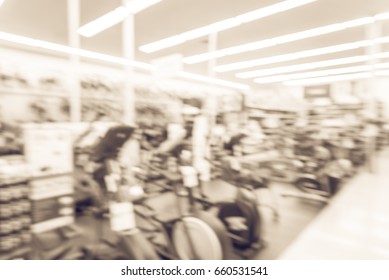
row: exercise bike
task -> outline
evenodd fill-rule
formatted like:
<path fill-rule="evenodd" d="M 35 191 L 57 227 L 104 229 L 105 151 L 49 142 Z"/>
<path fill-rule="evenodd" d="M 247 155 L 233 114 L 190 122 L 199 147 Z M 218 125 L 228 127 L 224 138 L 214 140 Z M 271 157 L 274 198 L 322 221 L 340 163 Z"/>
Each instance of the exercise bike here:
<path fill-rule="evenodd" d="M 166 180 L 163 184 L 168 185 L 167 189 L 173 190 L 175 197 L 176 206 L 179 214 L 178 217 L 167 220 L 162 220 L 153 208 L 147 204 L 147 197 L 135 203 L 135 211 L 138 217 L 144 220 L 150 226 L 138 226 L 148 238 L 162 259 L 201 260 L 220 260 L 233 258 L 233 250 L 231 241 L 225 231 L 224 226 L 219 219 L 204 211 L 189 211 L 189 213 L 184 210 L 180 200 L 181 195 L 179 191 L 182 184 L 182 178 L 179 174 L 163 171 L 161 171 Z M 190 184 L 186 186 L 190 192 L 193 184 Z"/>
<path fill-rule="evenodd" d="M 111 227 L 113 223 L 112 219 L 116 208 L 127 206 L 129 215 L 132 207 L 128 186 L 124 180 L 122 170 L 119 163 L 116 159 L 121 148 L 130 138 L 134 130 L 131 126 L 119 125 L 110 128 L 107 132 L 90 150 L 90 160 L 94 162 L 98 167 L 92 172 L 93 178 L 100 187 L 101 196 L 101 200 L 96 203 L 99 207 L 99 218 L 102 219 L 106 216 L 110 217 Z M 83 247 L 83 251 L 86 259 L 103 259 L 99 256 L 104 253 L 104 248 L 111 248 L 118 253 L 114 254 L 115 258 L 124 259 L 147 260 L 151 259 L 155 260 L 160 258 L 153 247 L 136 225 L 130 226 L 125 225 L 122 229 L 114 229 L 116 238 L 112 240 L 103 237 L 101 228 L 98 229 L 99 240 L 98 244 Z M 107 258 L 111 259 L 111 255 Z"/>
<path fill-rule="evenodd" d="M 200 175 L 195 168 L 190 165 L 191 161 L 191 156 L 187 153 L 181 153 L 186 149 L 182 146 L 176 154 L 181 160 L 180 174 L 182 178 L 181 184 L 185 187 L 175 194 L 187 198 L 189 203 L 189 211 L 193 214 L 202 213 L 211 209 L 217 212 L 214 216 L 223 224 L 225 233 L 231 240 L 234 254 L 237 254 L 244 258 L 249 258 L 265 246 L 265 242 L 262 237 L 261 229 L 262 223 L 262 219 L 258 208 L 258 204 L 255 189 L 267 187 L 268 182 L 266 178 L 255 178 L 251 172 L 244 174 L 244 172 L 238 163 L 231 167 L 231 173 L 234 178 L 234 185 L 238 186 L 236 195 L 234 201 L 228 201 L 217 203 L 211 201 L 206 195 L 200 179 Z M 198 210 L 197 203 L 201 203 L 202 209 Z"/>
<path fill-rule="evenodd" d="M 241 169 L 236 178 L 237 192 L 233 201 L 213 202 L 209 198 L 205 193 L 202 183 L 198 179 L 196 185 L 188 189 L 188 195 L 191 212 L 195 213 L 199 211 L 197 206 L 198 202 L 202 207 L 201 209 L 206 211 L 211 210 L 216 210 L 216 217 L 221 221 L 224 226 L 224 230 L 232 243 L 234 253 L 245 259 L 251 258 L 267 245 L 262 235 L 262 217 L 258 207 L 257 197 L 255 193 L 255 189 L 252 176 Z M 182 167 L 182 171 L 184 178 L 190 174 L 189 176 L 198 176 L 196 170 L 191 166 Z M 196 195 L 195 189 L 198 190 Z"/>
<path fill-rule="evenodd" d="M 290 159 L 292 166 L 294 167 L 295 177 L 292 183 L 300 192 L 295 192 L 283 193 L 282 196 L 287 197 L 293 197 L 311 200 L 320 202 L 327 203 L 329 200 L 335 193 L 339 185 L 339 180 L 333 176 L 329 176 L 330 170 L 336 168 L 340 171 L 340 167 L 337 167 L 338 162 L 331 157 L 333 157 L 330 150 L 321 146 L 317 146 L 313 147 L 306 147 L 307 152 L 310 148 L 312 152 L 302 155 L 296 155 Z"/>

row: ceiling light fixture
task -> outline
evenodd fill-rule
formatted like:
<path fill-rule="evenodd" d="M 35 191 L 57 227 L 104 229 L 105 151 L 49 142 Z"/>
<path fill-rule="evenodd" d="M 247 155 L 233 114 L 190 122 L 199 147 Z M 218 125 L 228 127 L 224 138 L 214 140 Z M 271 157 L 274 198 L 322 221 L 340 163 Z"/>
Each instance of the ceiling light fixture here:
<path fill-rule="evenodd" d="M 163 0 L 133 0 L 129 2 L 127 8 L 132 14 L 136 14 L 158 3 L 162 1 Z"/>
<path fill-rule="evenodd" d="M 6 0 L 0 0 L 0 7 L 4 2 Z"/>
<path fill-rule="evenodd" d="M 380 63 L 373 65 L 363 65 L 351 67 L 338 68 L 319 71 L 315 71 L 302 73 L 298 73 L 286 75 L 280 75 L 272 76 L 261 78 L 254 79 L 254 82 L 261 84 L 275 83 L 280 82 L 284 82 L 294 80 L 299 80 L 304 79 L 321 77 L 337 75 L 342 74 L 348 74 L 352 73 L 361 72 L 375 71 L 379 72 L 379 69 L 385 69 L 389 68 L 389 63 Z"/>
<path fill-rule="evenodd" d="M 369 72 L 364 72 L 362 73 L 351 74 L 343 75 L 331 76 L 318 78 L 306 79 L 296 80 L 292 81 L 284 82 L 284 85 L 293 86 L 313 85 L 316 84 L 325 84 L 333 82 L 342 81 L 353 80 L 369 78 L 373 77 L 373 74 Z"/>
<path fill-rule="evenodd" d="M 235 76 L 239 78 L 245 79 L 259 77 L 295 72 L 306 70 L 311 70 L 325 67 L 342 65 L 368 61 L 370 57 L 366 55 L 361 56 L 347 57 L 338 59 L 328 60 L 316 62 L 294 65 L 279 67 L 252 71 L 237 73 Z M 389 56 L 389 51 L 388 54 Z"/>
<path fill-rule="evenodd" d="M 135 14 L 140 12 L 149 7 L 158 3 L 163 0 L 134 0 L 130 1 L 126 7 L 121 6 L 94 20 L 84 25 L 78 29 L 78 33 L 82 36 L 87 37 L 91 37 L 119 23 L 125 19 L 130 13 Z"/>
<path fill-rule="evenodd" d="M 75 48 L 40 40 L 8 33 L 0 32 L 0 40 L 3 41 L 46 50 L 68 55 L 75 55 L 84 58 L 93 59 L 99 61 L 111 63 L 151 71 L 155 71 L 155 66 L 150 64 L 136 61 L 132 61 L 124 58 L 112 56 L 86 50 Z M 210 78 L 206 76 L 192 74 L 185 72 L 181 72 L 179 76 L 188 79 L 231 88 L 248 90 L 250 87 L 244 84 L 231 82 L 225 80 Z"/>
<path fill-rule="evenodd" d="M 303 31 L 293 33 L 272 38 L 258 41 L 252 43 L 244 44 L 232 47 L 222 49 L 212 52 L 208 52 L 183 58 L 183 62 L 187 64 L 193 64 L 203 62 L 208 60 L 251 51 L 258 50 L 304 39 L 315 37 L 340 31 L 355 27 L 366 25 L 375 21 L 385 20 L 389 19 L 389 13 L 384 13 L 369 17 L 364 17 L 340 23 L 332 24 Z"/>
<path fill-rule="evenodd" d="M 356 49 L 374 45 L 375 44 L 380 44 L 388 42 L 389 37 L 382 37 L 374 40 L 366 40 L 336 45 L 320 48 L 292 53 L 257 59 L 245 61 L 222 65 L 219 65 L 213 69 L 217 72 L 225 72 L 266 65 L 277 63 L 290 61 L 311 57 L 334 53 Z"/>
<path fill-rule="evenodd" d="M 17 35 L 3 32 L 0 32 L 0 40 L 32 47 L 36 47 L 42 49 L 68 55 L 75 55 L 83 58 L 87 58 L 116 64 L 129 66 L 141 69 L 148 70 L 153 70 L 155 67 L 149 64 L 135 61 L 131 61 L 123 58 L 112 56 L 90 51 L 58 44 Z"/>
<path fill-rule="evenodd" d="M 140 46 L 140 51 L 147 53 L 151 53 L 195 39 L 204 36 L 232 28 L 242 24 L 263 18 L 282 12 L 308 4 L 318 0 L 286 0 L 273 5 L 262 8 L 230 18 L 205 26 L 194 29 L 180 34 L 157 41 L 147 44 Z M 176 40 L 178 36 L 181 40 Z"/>
<path fill-rule="evenodd" d="M 238 89 L 245 90 L 249 90 L 250 88 L 248 85 L 237 83 L 219 79 L 209 77 L 186 72 L 179 72 L 178 75 L 180 77 L 193 80 L 204 82 L 217 85 L 225 86 Z"/>
<path fill-rule="evenodd" d="M 389 70 L 380 70 L 382 71 L 377 71 L 373 73 L 377 76 L 389 76 Z"/>
<path fill-rule="evenodd" d="M 359 72 L 365 72 L 371 70 L 373 66 L 367 65 L 363 65 L 361 66 L 349 67 L 333 69 L 318 71 L 299 73 L 295 74 L 283 75 L 273 76 L 255 79 L 254 82 L 261 84 L 275 83 L 280 82 L 284 82 L 292 80 L 297 80 L 309 78 L 315 78 L 319 77 L 336 75 L 343 74 L 347 74 Z"/>

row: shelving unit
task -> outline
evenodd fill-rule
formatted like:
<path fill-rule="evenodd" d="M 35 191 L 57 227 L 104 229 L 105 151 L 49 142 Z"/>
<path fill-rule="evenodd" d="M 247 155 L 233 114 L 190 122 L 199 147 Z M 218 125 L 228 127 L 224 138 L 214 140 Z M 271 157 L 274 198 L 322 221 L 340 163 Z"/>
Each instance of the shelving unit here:
<path fill-rule="evenodd" d="M 69 95 L 66 91 L 62 91 L 54 90 L 52 92 L 47 90 L 36 89 L 32 88 L 31 89 L 27 88 L 10 88 L 0 87 L 0 95 L 11 95 L 30 96 L 54 98 L 57 97 L 63 98 L 67 98 L 70 96 Z"/>
<path fill-rule="evenodd" d="M 29 199 L 30 188 L 26 173 L 19 174 L 25 164 L 23 156 L 2 156 L 0 159 L 3 162 L 0 165 L 0 260 L 22 259 L 27 258 L 31 250 L 31 203 Z M 18 167 L 22 167 L 19 172 L 15 172 Z"/>
<path fill-rule="evenodd" d="M 294 126 L 298 114 L 296 111 L 286 110 L 282 110 L 273 108 L 259 107 L 252 107 L 246 106 L 245 110 L 246 110 L 249 119 L 258 120 L 263 127 L 264 133 L 268 135 L 277 135 L 281 128 L 283 129 L 287 129 Z M 276 119 L 278 123 L 278 127 L 274 128 L 270 128 L 262 124 L 268 119 Z"/>

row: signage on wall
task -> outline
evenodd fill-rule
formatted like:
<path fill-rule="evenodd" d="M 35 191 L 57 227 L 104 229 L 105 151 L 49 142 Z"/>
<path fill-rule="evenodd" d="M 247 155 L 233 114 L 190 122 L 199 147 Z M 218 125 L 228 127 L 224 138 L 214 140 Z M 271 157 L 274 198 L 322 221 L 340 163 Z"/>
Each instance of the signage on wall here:
<path fill-rule="evenodd" d="M 325 85 L 320 85 L 308 86 L 304 88 L 304 97 L 308 102 L 317 106 L 323 106 L 328 105 L 332 103 L 331 92 L 330 88 L 331 89 L 329 84 Z"/>
<path fill-rule="evenodd" d="M 313 86 L 308 86 L 304 88 L 304 95 L 305 99 L 309 99 L 326 98 L 331 98 L 330 91 L 330 85 L 317 85 Z"/>
<path fill-rule="evenodd" d="M 289 90 L 287 91 L 284 89 L 280 90 L 272 89 L 262 89 L 252 94 L 246 94 L 244 97 L 244 106 L 247 108 L 259 109 L 272 110 L 279 110 L 294 111 L 303 109 L 305 105 L 305 102 L 301 95 L 303 93 L 301 90 L 301 94 L 292 94 Z"/>

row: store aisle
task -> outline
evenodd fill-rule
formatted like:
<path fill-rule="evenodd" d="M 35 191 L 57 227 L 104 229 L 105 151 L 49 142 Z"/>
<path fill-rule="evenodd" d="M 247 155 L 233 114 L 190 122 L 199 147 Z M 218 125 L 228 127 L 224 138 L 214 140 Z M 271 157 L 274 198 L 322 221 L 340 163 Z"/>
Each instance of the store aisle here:
<path fill-rule="evenodd" d="M 303 232 L 289 248 L 281 255 L 280 259 L 389 259 L 389 205 L 388 201 L 389 193 L 389 174 L 388 170 L 389 162 L 389 151 L 386 150 L 379 153 L 377 160 L 377 168 L 375 173 L 362 172 L 345 185 L 335 198 L 331 202 Z"/>

